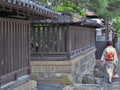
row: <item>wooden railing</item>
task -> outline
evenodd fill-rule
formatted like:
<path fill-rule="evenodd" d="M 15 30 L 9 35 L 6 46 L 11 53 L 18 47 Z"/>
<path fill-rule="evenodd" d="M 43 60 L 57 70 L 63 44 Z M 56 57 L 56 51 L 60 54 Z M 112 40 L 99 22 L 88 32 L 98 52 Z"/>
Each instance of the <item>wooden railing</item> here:
<path fill-rule="evenodd" d="M 29 75 L 30 73 L 30 62 L 29 39 L 29 22 L 27 21 L 19 20 L 4 18 L 0 18 L 0 84 L 2 85 L 8 83 L 8 82 L 16 80 L 17 78 L 23 75 Z"/>
<path fill-rule="evenodd" d="M 75 57 L 86 51 L 91 50 L 89 49 L 95 48 L 95 30 L 91 28 L 87 28 L 78 26 L 74 26 L 67 24 L 56 24 L 48 23 L 50 24 L 36 23 L 32 23 L 31 26 L 31 55 L 32 60 L 70 60 L 70 59 Z"/>

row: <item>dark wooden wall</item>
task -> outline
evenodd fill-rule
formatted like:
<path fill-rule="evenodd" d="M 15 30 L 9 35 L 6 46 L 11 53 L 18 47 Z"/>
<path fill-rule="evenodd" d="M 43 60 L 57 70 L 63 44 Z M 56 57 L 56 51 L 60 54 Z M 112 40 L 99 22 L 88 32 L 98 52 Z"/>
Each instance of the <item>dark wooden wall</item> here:
<path fill-rule="evenodd" d="M 5 18 L 0 18 L 0 72 L 1 84 L 4 84 L 9 82 L 10 81 L 16 80 L 17 78 L 23 75 L 28 75 L 30 72 L 30 61 L 29 44 L 29 29 L 30 25 L 28 21 L 20 20 L 11 19 Z"/>

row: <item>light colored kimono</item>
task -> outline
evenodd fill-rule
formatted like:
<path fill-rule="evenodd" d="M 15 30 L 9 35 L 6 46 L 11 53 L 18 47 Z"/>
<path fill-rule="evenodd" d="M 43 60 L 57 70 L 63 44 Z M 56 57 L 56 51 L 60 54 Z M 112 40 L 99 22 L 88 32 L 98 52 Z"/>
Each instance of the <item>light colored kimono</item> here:
<path fill-rule="evenodd" d="M 112 78 L 113 74 L 113 71 L 116 64 L 116 61 L 118 61 L 118 56 L 116 50 L 113 46 L 109 46 L 105 48 L 102 55 L 101 59 L 105 64 L 106 70 L 109 76 L 109 78 Z M 112 61 L 105 61 L 105 56 L 106 52 L 110 52 L 109 51 L 114 53 L 114 60 Z"/>

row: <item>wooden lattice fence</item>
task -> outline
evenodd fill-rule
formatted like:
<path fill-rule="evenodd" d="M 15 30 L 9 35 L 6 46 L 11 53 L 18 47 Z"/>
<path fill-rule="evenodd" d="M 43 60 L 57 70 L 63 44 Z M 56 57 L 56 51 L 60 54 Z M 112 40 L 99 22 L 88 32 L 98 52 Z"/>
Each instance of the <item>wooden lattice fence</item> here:
<path fill-rule="evenodd" d="M 31 26 L 31 50 L 32 60 L 70 60 L 70 59 L 75 57 L 81 54 L 86 51 L 90 50 L 91 48 L 95 48 L 95 30 L 93 28 L 89 28 L 72 25 L 66 24 L 56 24 L 48 23 L 50 24 L 36 23 L 32 23 Z"/>
<path fill-rule="evenodd" d="M 30 61 L 29 40 L 29 29 L 30 25 L 28 21 L 20 20 L 11 19 L 5 18 L 0 18 L 0 79 L 1 79 L 0 81 L 2 85 L 9 82 L 9 81 L 13 81 L 17 79 L 19 77 L 23 75 L 29 75 L 30 71 L 30 63 L 29 59 Z"/>

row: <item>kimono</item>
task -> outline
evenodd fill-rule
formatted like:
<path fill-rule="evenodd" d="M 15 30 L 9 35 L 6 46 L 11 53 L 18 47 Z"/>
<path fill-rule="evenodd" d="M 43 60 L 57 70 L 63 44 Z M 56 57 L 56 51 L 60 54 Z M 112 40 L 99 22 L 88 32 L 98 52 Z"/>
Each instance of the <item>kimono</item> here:
<path fill-rule="evenodd" d="M 105 67 L 110 79 L 112 79 L 113 73 L 116 63 L 117 60 L 118 62 L 118 57 L 116 49 L 112 46 L 108 46 L 104 49 L 101 59 L 105 65 Z M 111 52 L 114 53 L 114 57 L 113 61 L 107 61 L 105 60 L 105 56 L 107 52 Z"/>

